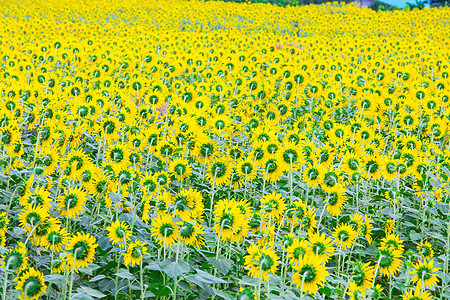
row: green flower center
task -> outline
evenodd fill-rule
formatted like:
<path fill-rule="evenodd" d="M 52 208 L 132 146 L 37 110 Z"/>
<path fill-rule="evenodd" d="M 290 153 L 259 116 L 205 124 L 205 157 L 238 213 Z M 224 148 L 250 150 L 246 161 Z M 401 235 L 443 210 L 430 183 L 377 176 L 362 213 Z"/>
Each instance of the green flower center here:
<path fill-rule="evenodd" d="M 42 286 L 43 287 L 38 278 L 36 277 L 30 277 L 26 279 L 23 285 L 23 289 L 27 296 L 32 297 L 38 295 L 41 290 Z"/>
<path fill-rule="evenodd" d="M 309 283 L 314 281 L 316 278 L 316 271 L 314 267 L 310 265 L 305 265 L 300 269 L 299 273 L 300 277 L 304 279 L 302 280 L 306 283 Z"/>

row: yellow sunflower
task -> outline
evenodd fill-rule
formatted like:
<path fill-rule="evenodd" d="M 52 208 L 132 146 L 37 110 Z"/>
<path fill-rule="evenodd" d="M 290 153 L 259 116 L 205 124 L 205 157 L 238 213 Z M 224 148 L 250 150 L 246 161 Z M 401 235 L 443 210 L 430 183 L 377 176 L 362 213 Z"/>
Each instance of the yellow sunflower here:
<path fill-rule="evenodd" d="M 115 220 L 111 225 L 106 228 L 108 231 L 108 236 L 112 242 L 113 245 L 118 244 L 119 247 L 123 248 L 126 244 L 130 238 L 131 234 L 132 233 L 128 230 L 129 226 L 126 222 L 120 222 L 119 220 Z"/>
<path fill-rule="evenodd" d="M 45 294 L 46 289 L 47 287 L 44 280 L 43 273 L 31 267 L 25 271 L 25 272 L 15 279 L 17 282 L 16 290 L 20 291 L 22 293 L 18 297 L 19 299 L 30 300 L 35 300 L 39 299 L 41 295 Z"/>
<path fill-rule="evenodd" d="M 272 193 L 264 196 L 260 201 L 263 205 L 263 207 L 264 213 L 272 218 L 272 220 L 279 220 L 282 218 L 285 211 L 286 207 L 285 201 L 280 193 L 278 193 L 272 192 Z"/>
<path fill-rule="evenodd" d="M 245 268 L 249 270 L 249 276 L 253 278 L 257 278 L 263 281 L 270 280 L 270 274 L 277 272 L 278 262 L 279 259 L 274 249 L 269 247 L 259 247 L 255 244 L 252 243 L 247 250 L 248 254 L 244 257 L 245 261 Z"/>
<path fill-rule="evenodd" d="M 434 259 L 429 260 L 425 260 L 422 262 L 417 262 L 414 266 L 414 270 L 410 273 L 415 276 L 411 279 L 412 282 L 417 283 L 418 288 L 433 288 L 437 284 L 439 280 L 435 273 L 441 268 L 433 268 L 434 263 Z"/>
<path fill-rule="evenodd" d="M 153 220 L 151 229 L 152 235 L 156 240 L 156 241 L 160 246 L 169 247 L 173 245 L 177 241 L 179 229 L 176 223 L 172 220 L 172 216 L 168 214 L 161 213 Z"/>
<path fill-rule="evenodd" d="M 345 249 L 346 248 L 351 248 L 353 245 L 355 241 L 357 234 L 357 233 L 349 224 L 345 223 L 338 225 L 334 230 L 333 235 L 335 237 L 335 241 L 338 246 Z"/>
<path fill-rule="evenodd" d="M 131 264 L 133 266 L 142 264 L 143 256 L 147 253 L 148 249 L 148 248 L 144 242 L 136 240 L 128 245 L 128 249 L 127 250 L 124 254 L 124 264 L 128 266 L 129 265 Z"/>
<path fill-rule="evenodd" d="M 169 164 L 169 174 L 174 177 L 180 182 L 190 176 L 192 172 L 192 166 L 190 165 L 188 160 L 181 158 L 174 158 Z"/>
<path fill-rule="evenodd" d="M 83 206 L 85 205 L 87 198 L 87 194 L 82 188 L 78 187 L 74 187 L 68 189 L 64 194 L 58 197 L 59 207 L 58 209 L 63 217 L 73 218 L 76 217 L 83 212 Z"/>
<path fill-rule="evenodd" d="M 66 250 L 67 254 L 67 260 L 71 267 L 72 270 L 73 263 L 75 269 L 87 267 L 88 263 L 92 263 L 94 260 L 95 250 L 97 246 L 95 238 L 88 233 L 85 234 L 78 232 L 70 238 L 68 246 Z"/>
<path fill-rule="evenodd" d="M 295 271 L 295 272 L 292 278 L 293 283 L 297 285 L 298 289 L 299 287 L 303 293 L 308 293 L 315 294 L 319 288 L 319 286 L 323 286 L 326 281 L 325 279 L 328 275 L 327 268 L 321 262 L 317 260 L 311 255 L 306 255 L 300 260 L 298 265 L 292 267 Z"/>
<path fill-rule="evenodd" d="M 326 236 L 325 233 L 316 232 L 309 235 L 308 238 L 308 244 L 311 249 L 311 255 L 316 259 L 321 262 L 326 263 L 330 260 L 335 251 L 335 247 L 333 246 L 333 242 L 331 238 Z"/>

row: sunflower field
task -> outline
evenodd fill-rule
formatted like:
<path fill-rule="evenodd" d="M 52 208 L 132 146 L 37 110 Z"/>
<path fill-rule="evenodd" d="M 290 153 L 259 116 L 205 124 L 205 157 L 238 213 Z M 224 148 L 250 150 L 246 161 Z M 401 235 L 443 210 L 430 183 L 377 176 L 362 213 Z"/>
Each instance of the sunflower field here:
<path fill-rule="evenodd" d="M 333 3 L 298 7 L 192 0 L 105 1 L 1 0 L 0 5 L 0 299 L 276 299 L 366 299 L 441 300 L 450 298 L 450 116 L 450 38 L 450 8 L 378 12 L 352 4 Z"/>

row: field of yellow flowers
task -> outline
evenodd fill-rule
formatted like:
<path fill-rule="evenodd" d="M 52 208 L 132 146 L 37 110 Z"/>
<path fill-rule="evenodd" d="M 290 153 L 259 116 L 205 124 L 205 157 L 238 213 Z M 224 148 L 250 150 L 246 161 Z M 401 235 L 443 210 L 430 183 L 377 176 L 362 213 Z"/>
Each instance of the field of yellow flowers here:
<path fill-rule="evenodd" d="M 450 8 L 438 8 L 407 11 L 377 12 L 354 5 L 332 4 L 286 8 L 268 5 L 175 0 L 123 1 L 0 1 L 0 21 L 0 291 L 1 299 L 327 299 L 384 299 L 425 300 L 450 298 L 450 201 L 449 61 Z"/>

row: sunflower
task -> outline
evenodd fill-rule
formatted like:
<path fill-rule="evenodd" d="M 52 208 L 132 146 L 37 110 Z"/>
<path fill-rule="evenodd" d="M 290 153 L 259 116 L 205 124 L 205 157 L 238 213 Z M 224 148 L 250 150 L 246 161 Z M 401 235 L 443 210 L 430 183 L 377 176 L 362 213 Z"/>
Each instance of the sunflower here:
<path fill-rule="evenodd" d="M 330 260 L 335 250 L 333 243 L 331 238 L 326 236 L 325 233 L 314 232 L 308 236 L 308 243 L 311 250 L 311 255 L 317 260 L 321 262 L 326 263 Z"/>
<path fill-rule="evenodd" d="M 280 162 L 280 161 L 277 156 L 273 155 L 269 155 L 265 160 L 262 166 L 263 171 L 264 175 L 264 179 L 270 182 L 276 182 L 286 169 Z"/>
<path fill-rule="evenodd" d="M 370 216 L 364 215 L 364 222 L 361 226 L 360 233 L 360 235 L 365 237 L 365 238 L 368 242 L 370 245 L 372 242 L 371 232 L 373 228 L 372 222 L 373 224 L 373 220 Z"/>
<path fill-rule="evenodd" d="M 172 220 L 172 216 L 167 214 L 163 214 L 161 213 L 153 220 L 151 229 L 152 235 L 156 240 L 156 241 L 160 246 L 169 247 L 173 245 L 178 239 L 179 229 L 176 223 Z"/>
<path fill-rule="evenodd" d="M 318 291 L 319 286 L 323 286 L 326 281 L 325 279 L 328 275 L 327 269 L 321 262 L 317 260 L 311 255 L 306 255 L 300 260 L 298 265 L 292 267 L 296 271 L 292 277 L 292 282 L 297 285 L 298 289 L 300 287 L 301 291 L 304 292 L 314 294 Z"/>
<path fill-rule="evenodd" d="M 133 266 L 142 264 L 143 256 L 147 253 L 148 249 L 148 248 L 144 242 L 136 240 L 128 245 L 128 249 L 127 250 L 124 254 L 124 264 L 128 266 L 129 265 L 131 264 Z"/>
<path fill-rule="evenodd" d="M 84 234 L 85 233 L 76 232 L 78 233 L 70 238 L 68 246 L 66 250 L 68 254 L 67 256 L 68 262 L 72 268 L 73 266 L 75 269 L 87 267 L 88 263 L 92 263 L 94 260 L 95 250 L 97 246 L 95 238 L 88 233 Z"/>
<path fill-rule="evenodd" d="M 203 213 L 204 207 L 203 202 L 203 198 L 200 192 L 190 187 L 189 189 L 184 189 L 178 194 L 172 197 L 173 201 L 173 206 L 175 210 L 176 215 L 183 220 L 189 220 L 192 216 L 197 219 L 201 219 Z"/>
<path fill-rule="evenodd" d="M 335 241 L 341 249 L 342 248 L 351 248 L 353 245 L 355 241 L 357 234 L 357 233 L 349 224 L 345 223 L 338 225 L 334 230 L 333 235 L 336 239 Z"/>
<path fill-rule="evenodd" d="M 219 186 L 228 184 L 231 178 L 232 170 L 232 166 L 228 160 L 228 158 L 223 158 L 215 160 L 214 160 L 208 165 L 207 170 L 206 177 L 210 182 L 211 184 Z"/>
<path fill-rule="evenodd" d="M 203 226 L 193 219 L 192 219 L 188 221 L 183 221 L 178 223 L 179 229 L 180 238 L 186 245 L 187 246 L 194 246 L 200 250 L 205 243 L 205 240 L 202 235 L 205 232 Z"/>
<path fill-rule="evenodd" d="M 259 247 L 255 244 L 252 243 L 247 249 L 248 255 L 244 256 L 245 262 L 245 268 L 249 270 L 249 276 L 253 278 L 257 278 L 263 281 L 271 280 L 269 274 L 277 272 L 278 262 L 279 259 L 274 249 L 269 247 Z"/>
<path fill-rule="evenodd" d="M 47 234 L 42 237 L 40 241 L 40 244 L 47 249 L 48 249 L 53 252 L 58 252 L 62 251 L 62 246 L 67 244 L 69 235 L 64 227 L 62 229 L 60 225 L 55 225 L 48 230 Z"/>
<path fill-rule="evenodd" d="M 235 200 L 220 200 L 216 205 L 214 212 L 214 220 L 216 224 L 212 227 L 221 238 L 223 242 L 229 239 L 232 239 L 234 235 L 238 234 L 246 222 L 245 220 L 245 216 L 241 214 L 241 210 L 236 204 Z"/>
<path fill-rule="evenodd" d="M 0 247 L 5 247 L 6 243 L 6 235 L 4 230 L 0 230 Z"/>
<path fill-rule="evenodd" d="M 317 229 L 316 210 L 312 207 L 308 207 L 308 209 L 307 209 L 303 219 L 301 222 L 302 227 L 304 226 L 308 234 L 312 234 Z"/>
<path fill-rule="evenodd" d="M 25 272 L 15 279 L 17 282 L 16 290 L 20 291 L 22 293 L 18 297 L 19 299 L 30 300 L 35 300 L 39 299 L 42 294 L 44 294 L 47 287 L 44 280 L 43 273 L 31 267 L 25 271 Z"/>
<path fill-rule="evenodd" d="M 396 275 L 402 263 L 401 256 L 402 258 L 402 251 L 393 249 L 395 248 L 379 248 L 374 258 L 375 262 L 380 265 L 379 266 L 380 273 L 388 276 L 392 275 Z"/>
<path fill-rule="evenodd" d="M 427 290 L 423 291 L 422 289 L 418 288 L 417 288 L 413 291 L 412 289 L 408 291 L 407 290 L 403 296 L 402 294 L 402 300 L 431 300 L 433 299 L 433 295 L 428 291 Z"/>
<path fill-rule="evenodd" d="M 263 205 L 263 207 L 264 213 L 271 217 L 274 220 L 280 220 L 283 215 L 285 211 L 286 206 L 285 201 L 280 193 L 279 193 L 272 192 L 272 193 L 267 195 L 263 197 L 260 201 Z"/>
<path fill-rule="evenodd" d="M 87 194 L 82 188 L 78 187 L 74 187 L 68 189 L 64 194 L 58 197 L 59 207 L 58 209 L 63 217 L 73 218 L 78 216 L 79 214 L 83 212 L 83 206 L 85 205 Z"/>
<path fill-rule="evenodd" d="M 113 245 L 118 244 L 119 247 L 123 248 L 126 244 L 130 238 L 131 232 L 128 230 L 129 226 L 126 222 L 120 222 L 118 219 L 111 224 L 112 225 L 105 228 L 108 230 L 108 236 L 112 242 Z"/>
<path fill-rule="evenodd" d="M 129 148 L 128 145 L 119 143 L 116 145 L 108 147 L 110 148 L 106 151 L 105 155 L 108 160 L 110 163 L 114 171 L 116 172 L 129 164 L 129 157 L 131 153 Z"/>
<path fill-rule="evenodd" d="M 311 255 L 311 249 L 310 249 L 308 241 L 305 240 L 293 239 L 293 243 L 288 247 L 286 248 L 287 256 L 290 260 L 289 263 L 294 266 L 298 265 L 300 260 L 306 255 Z"/>
<path fill-rule="evenodd" d="M 345 189 L 342 185 L 338 185 L 328 191 L 326 199 L 326 208 L 329 213 L 333 216 L 337 216 L 340 215 L 342 210 L 346 203 L 346 198 L 344 194 L 345 193 Z"/>
<path fill-rule="evenodd" d="M 295 226 L 299 225 L 305 216 L 307 211 L 306 206 L 301 200 L 297 200 L 288 206 L 286 213 L 286 219 L 293 225 L 291 226 Z"/>
<path fill-rule="evenodd" d="M 421 256 L 425 259 L 432 259 L 434 256 L 434 251 L 431 244 L 428 242 L 420 242 L 417 247 L 417 250 Z"/>
<path fill-rule="evenodd" d="M 19 204 L 24 207 L 26 207 L 29 205 L 33 205 L 41 207 L 44 207 L 48 209 L 51 205 L 50 204 L 50 192 L 47 191 L 44 187 L 40 186 L 37 186 L 33 193 L 31 190 L 26 190 L 25 195 L 20 198 L 20 200 Z"/>
<path fill-rule="evenodd" d="M 33 206 L 28 206 L 28 208 L 27 209 L 23 209 L 20 215 L 19 216 L 19 223 L 21 227 L 25 232 L 29 233 L 33 232 L 33 236 L 37 232 L 35 231 L 39 224 L 43 223 L 45 219 L 49 218 L 49 213 L 47 208 L 41 207 L 35 205 Z"/>
<path fill-rule="evenodd" d="M 249 158 L 245 158 L 247 159 L 240 159 L 238 163 L 236 169 L 237 173 L 243 177 L 245 181 L 251 181 L 257 177 L 258 175 L 257 171 L 259 171 L 259 166 Z"/>
<path fill-rule="evenodd" d="M 380 243 L 381 247 L 386 248 L 391 247 L 396 250 L 400 250 L 402 254 L 404 250 L 404 246 L 402 245 L 403 241 L 399 239 L 399 236 L 394 233 L 388 233 L 385 238 L 382 239 Z"/>
<path fill-rule="evenodd" d="M 2 211 L 4 212 L 0 212 L 0 230 L 5 231 L 7 230 L 7 226 L 8 226 L 10 220 L 9 219 L 8 215 L 6 211 Z"/>
<path fill-rule="evenodd" d="M 429 260 L 425 260 L 422 262 L 417 262 L 414 266 L 414 270 L 410 273 L 415 276 L 411 279 L 412 282 L 417 283 L 418 288 L 427 288 L 431 289 L 437 284 L 439 280 L 435 273 L 441 268 L 433 268 L 434 263 L 434 259 Z"/>
<path fill-rule="evenodd" d="M 298 146 L 294 143 L 290 141 L 288 141 L 284 143 L 283 147 L 278 153 L 277 161 L 281 163 L 283 169 L 293 171 L 291 172 L 296 171 L 303 161 L 303 159 Z"/>
<path fill-rule="evenodd" d="M 174 177 L 180 182 L 184 179 L 188 178 L 191 175 L 192 171 L 192 167 L 189 163 L 188 160 L 180 158 L 174 158 L 169 164 L 169 175 Z"/>
<path fill-rule="evenodd" d="M 3 255 L 2 256 L 3 261 L 0 261 L 0 269 L 4 269 L 20 271 L 26 267 L 28 262 L 27 251 L 26 247 L 23 242 L 18 242 L 15 246 L 15 247 L 9 250 Z"/>
<path fill-rule="evenodd" d="M 353 270 L 351 274 L 351 280 L 355 285 L 354 289 L 352 290 L 357 290 L 364 294 L 365 290 L 371 288 L 372 284 L 375 274 L 374 275 L 375 270 L 374 269 L 370 264 L 371 263 L 362 264 L 364 263 L 358 261 L 354 265 Z"/>

